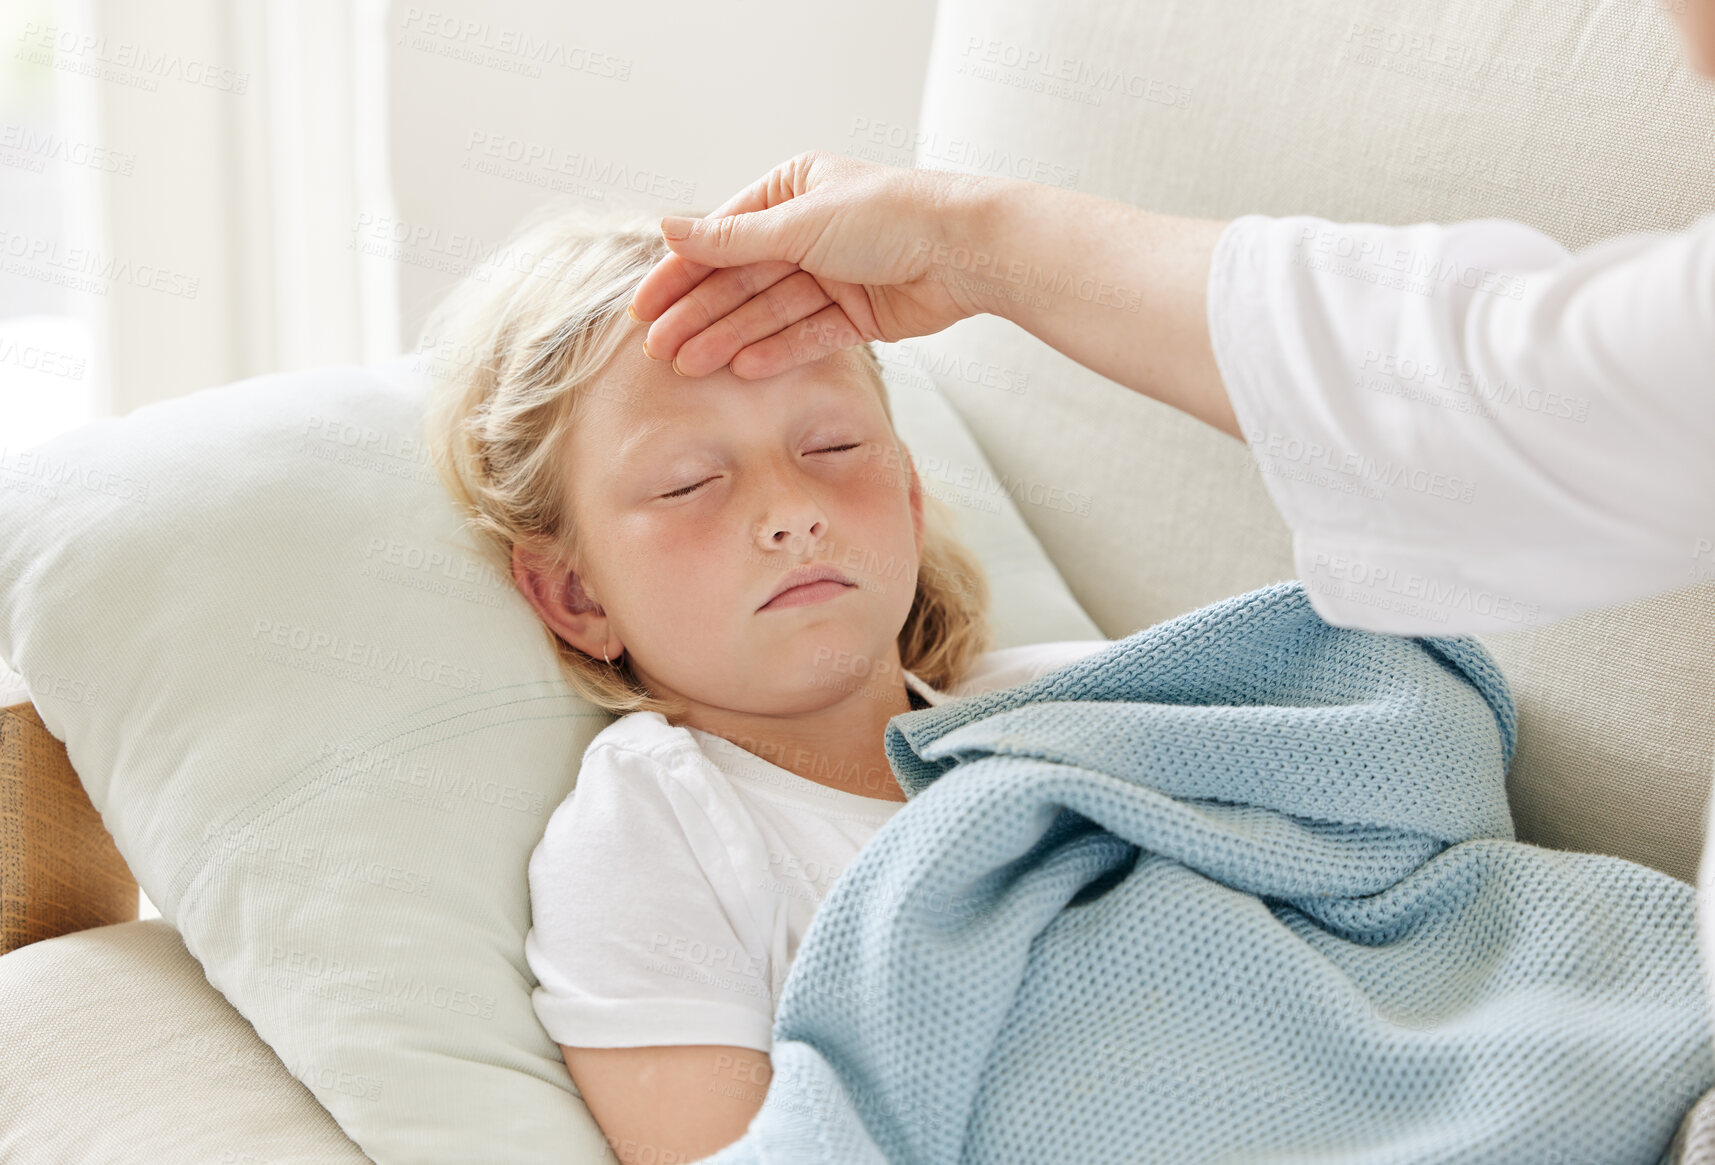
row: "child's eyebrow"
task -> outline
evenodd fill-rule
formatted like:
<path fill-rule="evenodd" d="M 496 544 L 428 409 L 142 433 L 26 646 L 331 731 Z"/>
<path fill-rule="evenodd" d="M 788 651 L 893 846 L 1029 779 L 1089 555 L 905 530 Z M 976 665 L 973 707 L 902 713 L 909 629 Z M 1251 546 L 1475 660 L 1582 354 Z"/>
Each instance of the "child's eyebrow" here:
<path fill-rule="evenodd" d="M 614 451 L 613 465 L 622 471 L 627 467 L 629 458 L 651 437 L 671 427 L 669 421 L 658 418 L 653 421 L 640 426 L 620 441 Z"/>

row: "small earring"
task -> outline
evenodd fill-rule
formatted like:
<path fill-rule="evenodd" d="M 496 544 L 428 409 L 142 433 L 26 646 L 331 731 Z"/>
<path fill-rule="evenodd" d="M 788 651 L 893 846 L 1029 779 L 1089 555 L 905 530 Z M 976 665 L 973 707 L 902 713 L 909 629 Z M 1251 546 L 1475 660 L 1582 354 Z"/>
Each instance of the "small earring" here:
<path fill-rule="evenodd" d="M 611 662 L 608 657 L 605 647 L 604 648 L 604 663 L 611 667 Z"/>

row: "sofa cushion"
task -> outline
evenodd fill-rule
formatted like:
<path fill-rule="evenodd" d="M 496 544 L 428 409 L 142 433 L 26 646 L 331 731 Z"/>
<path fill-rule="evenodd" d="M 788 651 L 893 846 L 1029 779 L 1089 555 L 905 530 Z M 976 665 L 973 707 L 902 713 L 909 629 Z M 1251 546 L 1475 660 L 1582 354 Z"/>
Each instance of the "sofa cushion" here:
<path fill-rule="evenodd" d="M 20 1162 L 268 1162 L 272 1165 L 358 1165 L 370 1161 L 234 1007 L 210 984 L 176 932 L 162 919 L 114 924 L 42 941 L 0 957 L 0 1047 L 7 1049 L 5 1071 L 0 1073 L 0 1160 Z M 324 1090 L 337 1089 L 372 1107 L 379 1101 L 379 1081 L 345 1074 L 305 1059 L 297 1072 Z"/>

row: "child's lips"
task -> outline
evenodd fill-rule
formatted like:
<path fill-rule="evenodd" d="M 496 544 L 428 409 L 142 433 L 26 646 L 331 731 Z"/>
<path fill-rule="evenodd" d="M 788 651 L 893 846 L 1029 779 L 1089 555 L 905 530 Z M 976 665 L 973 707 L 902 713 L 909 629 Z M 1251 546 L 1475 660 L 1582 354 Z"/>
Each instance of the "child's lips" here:
<path fill-rule="evenodd" d="M 812 596 L 795 596 L 791 602 L 782 603 L 790 592 L 826 581 L 842 584 L 854 590 L 857 584 L 842 571 L 828 564 L 803 563 L 783 572 L 769 598 L 758 610 L 784 605 L 789 606 L 800 605 L 805 601 L 819 601 L 836 593 L 831 591 Z"/>
<path fill-rule="evenodd" d="M 760 610 L 766 610 L 809 605 L 827 601 L 847 591 L 855 590 L 856 586 L 829 579 L 824 579 L 790 588 L 765 604 Z"/>

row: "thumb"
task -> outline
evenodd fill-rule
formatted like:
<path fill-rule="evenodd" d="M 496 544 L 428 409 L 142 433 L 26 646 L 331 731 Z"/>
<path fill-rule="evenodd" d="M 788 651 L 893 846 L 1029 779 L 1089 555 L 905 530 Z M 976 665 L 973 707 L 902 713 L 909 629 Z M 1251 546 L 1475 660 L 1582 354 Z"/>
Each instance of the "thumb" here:
<path fill-rule="evenodd" d="M 780 260 L 796 263 L 799 257 L 793 253 L 783 206 L 759 210 L 699 218 L 667 216 L 660 219 L 663 238 L 670 250 L 688 260 L 711 267 L 730 267 L 760 262 Z"/>

